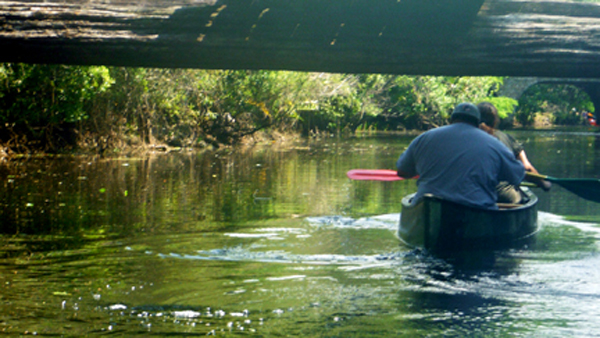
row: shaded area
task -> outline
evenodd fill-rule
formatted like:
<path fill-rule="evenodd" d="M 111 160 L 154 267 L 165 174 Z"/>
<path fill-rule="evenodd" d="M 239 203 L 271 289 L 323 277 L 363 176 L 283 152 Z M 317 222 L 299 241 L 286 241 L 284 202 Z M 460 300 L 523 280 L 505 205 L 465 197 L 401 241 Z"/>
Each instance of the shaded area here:
<path fill-rule="evenodd" d="M 10 47 L 11 55 L 5 55 L 4 61 L 10 61 L 139 66 L 257 69 L 281 69 L 368 72 L 370 68 L 384 62 L 389 67 L 404 59 L 416 61 L 429 53 L 428 62 L 435 63 L 436 55 L 458 41 L 470 27 L 483 0 L 439 1 L 405 1 L 385 0 L 376 5 L 369 1 L 324 1 L 320 0 L 300 1 L 225 1 L 197 1 L 185 4 L 152 2 L 140 7 L 130 4 L 120 7 L 109 4 L 64 4 L 50 3 L 29 5 L 25 2 L 9 3 L 4 8 L 3 43 Z M 427 48 L 426 54 L 418 51 Z"/>
<path fill-rule="evenodd" d="M 127 1 L 110 0 L 101 3 L 76 1 L 35 3 L 28 1 L 0 2 L 0 45 L 4 51 L 0 57 L 1 62 L 57 63 L 69 64 L 221 69 L 275 69 L 331 72 L 460 75 L 493 75 L 571 77 L 600 77 L 597 36 L 600 31 L 600 9 L 596 2 L 464 0 L 386 0 L 370 1 L 276 0 L 242 1 L 233 0 L 147 1 L 140 5 Z"/>

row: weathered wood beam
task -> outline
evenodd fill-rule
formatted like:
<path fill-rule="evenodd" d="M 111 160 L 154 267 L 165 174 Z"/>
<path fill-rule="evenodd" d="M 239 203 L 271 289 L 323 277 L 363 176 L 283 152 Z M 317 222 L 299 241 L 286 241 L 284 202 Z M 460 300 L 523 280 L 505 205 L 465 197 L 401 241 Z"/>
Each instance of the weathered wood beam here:
<path fill-rule="evenodd" d="M 483 73 L 523 76 L 576 78 L 600 78 L 600 4 L 595 0 L 590 2 L 552 1 L 487 0 L 481 10 L 467 40 L 469 44 L 461 52 L 466 61 L 470 60 L 485 68 L 479 71 Z"/>
<path fill-rule="evenodd" d="M 558 77 L 600 77 L 600 8 L 597 2 L 582 2 L 523 0 L 380 0 L 147 0 L 139 4 L 129 0 L 96 0 L 76 1 L 47 0 L 43 2 L 24 1 L 0 2 L 0 62 L 57 63 L 69 64 L 222 69 L 272 69 L 361 73 L 431 74 L 436 75 L 502 75 Z"/>
<path fill-rule="evenodd" d="M 4 52 L 0 54 L 0 61 L 79 64 L 99 64 L 132 66 L 255 69 L 280 69 L 339 72 L 438 72 L 453 66 L 439 64 L 439 55 L 446 53 L 464 37 L 475 19 L 483 0 L 236 0 L 173 2 L 146 1 L 144 7 L 121 1 L 117 2 L 108 0 L 99 5 L 94 2 L 48 2 L 38 3 L 26 1 L 0 2 L 0 46 Z"/>

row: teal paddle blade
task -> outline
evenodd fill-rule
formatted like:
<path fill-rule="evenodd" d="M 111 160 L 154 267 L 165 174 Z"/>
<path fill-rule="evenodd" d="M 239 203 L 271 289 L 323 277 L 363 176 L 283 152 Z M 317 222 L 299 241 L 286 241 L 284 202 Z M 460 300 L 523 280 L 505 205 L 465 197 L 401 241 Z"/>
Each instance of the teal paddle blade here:
<path fill-rule="evenodd" d="M 588 179 L 590 178 L 582 179 L 562 179 L 551 177 L 546 177 L 545 179 L 560 186 L 584 199 L 598 203 L 600 203 L 600 179 Z"/>

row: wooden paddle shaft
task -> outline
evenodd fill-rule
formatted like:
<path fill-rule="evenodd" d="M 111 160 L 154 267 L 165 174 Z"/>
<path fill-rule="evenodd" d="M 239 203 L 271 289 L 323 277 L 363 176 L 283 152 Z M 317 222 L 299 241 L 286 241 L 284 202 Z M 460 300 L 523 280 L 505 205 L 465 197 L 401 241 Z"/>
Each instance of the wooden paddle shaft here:
<path fill-rule="evenodd" d="M 530 172 L 526 172 L 526 177 L 538 179 L 543 180 L 548 178 L 548 176 L 534 173 Z"/>

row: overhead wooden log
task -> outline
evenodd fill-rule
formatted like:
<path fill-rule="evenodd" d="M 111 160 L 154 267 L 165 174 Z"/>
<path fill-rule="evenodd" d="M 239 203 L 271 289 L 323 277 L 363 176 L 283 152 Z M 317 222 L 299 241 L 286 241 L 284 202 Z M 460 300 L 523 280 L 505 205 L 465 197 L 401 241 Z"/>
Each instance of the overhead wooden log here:
<path fill-rule="evenodd" d="M 24 1 L 0 2 L 0 62 L 57 63 L 68 64 L 223 69 L 272 69 L 331 72 L 454 75 L 498 75 L 564 77 L 600 77 L 599 40 L 595 37 L 600 35 L 600 7 L 595 3 L 574 3 L 565 1 L 463 0 L 149 0 L 139 3 L 124 0 L 82 1 L 47 0 L 43 2 Z"/>

